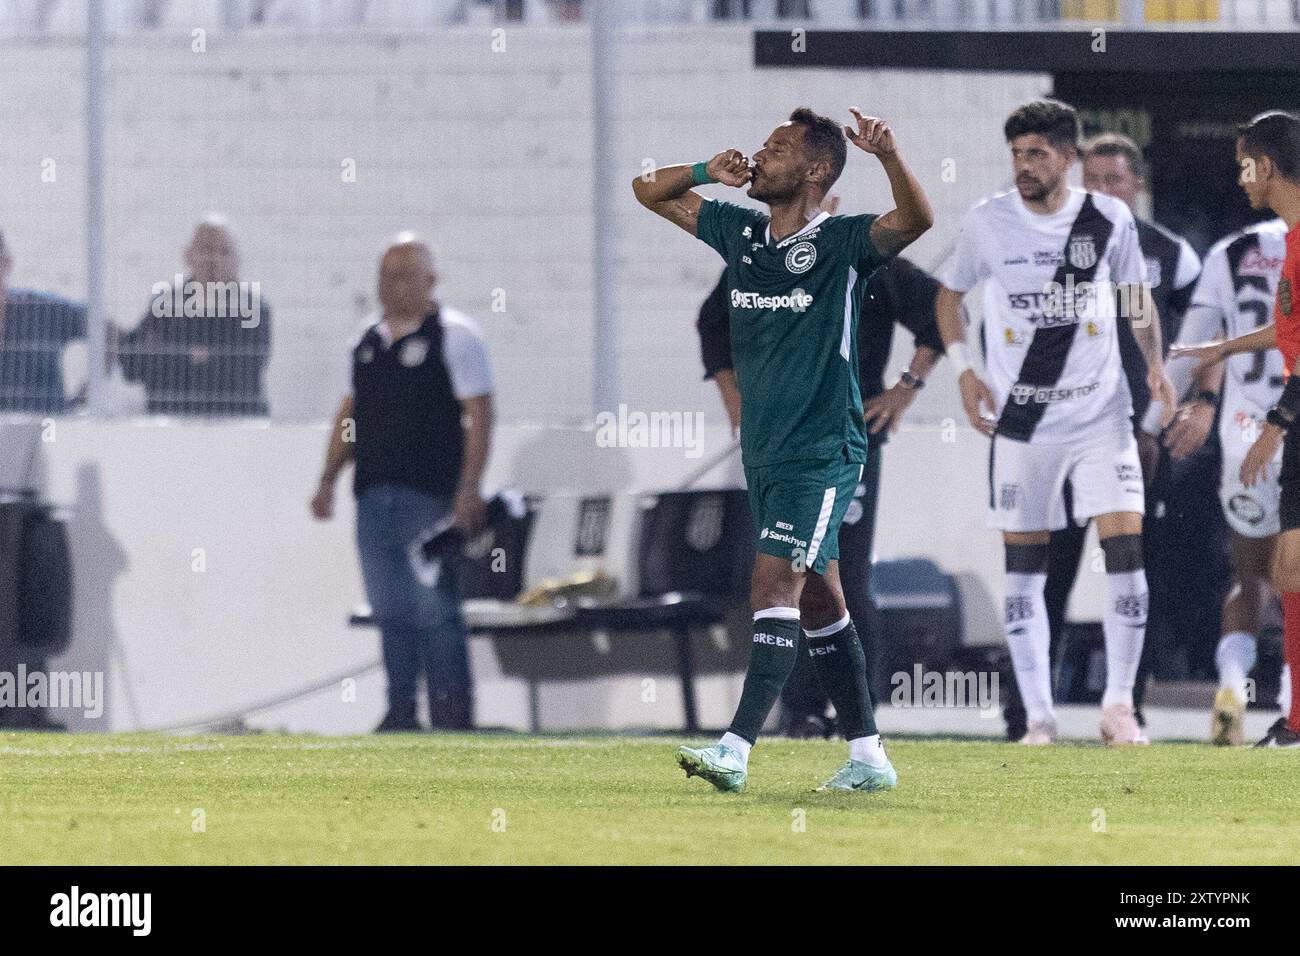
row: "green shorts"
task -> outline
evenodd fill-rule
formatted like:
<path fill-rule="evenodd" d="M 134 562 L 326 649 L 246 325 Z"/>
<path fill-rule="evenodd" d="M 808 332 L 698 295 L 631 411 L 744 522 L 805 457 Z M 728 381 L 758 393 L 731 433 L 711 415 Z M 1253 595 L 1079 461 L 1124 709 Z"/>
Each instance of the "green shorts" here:
<path fill-rule="evenodd" d="M 793 562 L 798 570 L 822 573 L 828 561 L 838 559 L 838 534 L 842 519 L 852 499 L 863 470 L 862 463 L 833 460 L 794 460 L 763 467 L 745 468 L 749 499 L 759 552 Z"/>

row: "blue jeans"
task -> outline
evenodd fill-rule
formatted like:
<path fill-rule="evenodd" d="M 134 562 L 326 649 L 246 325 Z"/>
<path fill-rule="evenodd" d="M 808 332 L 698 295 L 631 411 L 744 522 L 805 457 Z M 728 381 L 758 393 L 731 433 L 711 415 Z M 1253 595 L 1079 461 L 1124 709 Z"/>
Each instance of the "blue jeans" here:
<path fill-rule="evenodd" d="M 390 711 L 397 715 L 414 714 L 417 682 L 422 669 L 427 681 L 431 725 L 436 729 L 463 729 L 472 726 L 472 685 L 468 661 L 467 632 L 451 567 L 444 567 L 431 588 L 416 577 L 408 553 L 413 542 L 443 520 L 450 510 L 450 502 L 404 486 L 385 484 L 364 489 L 357 500 L 357 538 L 367 597 L 381 635 Z"/>

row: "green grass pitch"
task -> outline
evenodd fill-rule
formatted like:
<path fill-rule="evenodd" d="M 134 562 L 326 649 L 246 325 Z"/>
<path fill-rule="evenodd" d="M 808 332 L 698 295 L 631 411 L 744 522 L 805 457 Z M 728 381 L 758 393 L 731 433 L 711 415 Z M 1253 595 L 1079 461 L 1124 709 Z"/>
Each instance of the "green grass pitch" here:
<path fill-rule="evenodd" d="M 674 762 L 675 738 L 410 735 L 356 738 L 267 735 L 183 738 L 148 734 L 78 736 L 0 733 L 0 864 L 978 864 L 1291 864 L 1300 858 L 1298 752 L 1214 749 L 1190 744 L 1114 750 L 1083 744 L 1034 749 L 989 742 L 894 740 L 888 746 L 901 778 L 898 790 L 884 794 L 817 794 L 810 792 L 844 760 L 844 743 L 766 739 L 754 750 L 747 792 L 721 795 L 699 779 L 687 780 Z"/>

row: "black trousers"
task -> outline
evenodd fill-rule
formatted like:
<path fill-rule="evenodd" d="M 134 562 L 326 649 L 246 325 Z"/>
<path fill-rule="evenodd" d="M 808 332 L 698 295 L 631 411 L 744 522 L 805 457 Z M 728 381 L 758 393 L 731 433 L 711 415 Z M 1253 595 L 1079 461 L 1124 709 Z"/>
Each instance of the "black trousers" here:
<path fill-rule="evenodd" d="M 875 676 L 875 667 L 879 646 L 879 628 L 878 613 L 870 594 L 870 577 L 881 469 L 882 449 L 880 443 L 870 443 L 860 482 L 839 531 L 839 571 L 848 612 L 855 626 L 866 657 L 868 682 L 872 689 L 874 703 L 879 697 Z M 784 688 L 781 697 L 783 726 L 797 725 L 808 717 L 825 718 L 829 701 L 819 682 L 802 638 L 794 670 Z"/>
<path fill-rule="evenodd" d="M 16 675 L 20 666 L 25 666 L 27 674 L 48 671 L 47 658 L 43 650 L 19 645 L 15 641 L 0 639 L 0 673 Z M 0 728 L 13 729 L 36 729 L 48 716 L 45 709 L 35 709 L 24 707 L 0 707 Z"/>

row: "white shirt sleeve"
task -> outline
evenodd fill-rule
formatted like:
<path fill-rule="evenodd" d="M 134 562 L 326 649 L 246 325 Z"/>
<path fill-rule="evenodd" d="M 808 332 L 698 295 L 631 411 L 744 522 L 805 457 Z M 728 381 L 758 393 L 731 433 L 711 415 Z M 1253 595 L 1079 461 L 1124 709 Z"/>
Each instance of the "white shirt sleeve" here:
<path fill-rule="evenodd" d="M 1180 237 L 1179 242 L 1179 253 L 1173 285 L 1173 289 L 1180 290 L 1196 281 L 1201 272 L 1202 264 L 1196 252 L 1186 240 Z"/>
<path fill-rule="evenodd" d="M 488 353 L 479 327 L 472 319 L 459 313 L 443 309 L 444 357 L 450 375 L 454 396 L 461 401 L 474 397 L 491 394 L 494 390 Z"/>
<path fill-rule="evenodd" d="M 972 210 L 967 216 L 953 250 L 940 271 L 939 277 L 942 284 L 953 291 L 963 293 L 967 292 L 991 273 L 980 251 L 974 234 L 977 230 L 976 211 Z"/>
<path fill-rule="evenodd" d="M 1213 317 L 1212 328 L 1189 327 L 1190 310 L 1181 327 L 1178 339 L 1179 344 L 1194 344 L 1207 341 L 1215 334 L 1225 330 L 1228 318 L 1235 309 L 1235 292 L 1226 253 L 1226 246 L 1216 246 L 1208 253 L 1190 303 L 1190 307 L 1203 307 Z"/>

